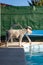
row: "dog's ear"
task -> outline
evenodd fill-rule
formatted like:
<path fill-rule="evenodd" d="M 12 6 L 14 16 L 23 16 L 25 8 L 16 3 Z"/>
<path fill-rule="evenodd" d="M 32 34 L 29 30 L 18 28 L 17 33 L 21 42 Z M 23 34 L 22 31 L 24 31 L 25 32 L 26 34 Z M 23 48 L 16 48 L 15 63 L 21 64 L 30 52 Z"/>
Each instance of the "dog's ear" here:
<path fill-rule="evenodd" d="M 25 29 L 28 29 L 26 26 Z"/>

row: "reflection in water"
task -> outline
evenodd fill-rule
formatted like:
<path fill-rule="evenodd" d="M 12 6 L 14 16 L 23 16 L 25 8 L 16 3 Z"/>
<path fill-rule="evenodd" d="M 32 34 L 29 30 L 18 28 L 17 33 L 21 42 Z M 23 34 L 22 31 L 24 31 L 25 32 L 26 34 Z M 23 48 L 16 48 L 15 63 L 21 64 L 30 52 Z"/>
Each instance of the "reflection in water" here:
<path fill-rule="evenodd" d="M 35 46 L 33 45 L 31 49 L 32 53 L 31 55 L 29 52 L 29 46 L 24 46 L 25 53 L 26 61 L 27 65 L 43 65 L 43 45 L 38 45 L 40 46 L 36 45 Z"/>

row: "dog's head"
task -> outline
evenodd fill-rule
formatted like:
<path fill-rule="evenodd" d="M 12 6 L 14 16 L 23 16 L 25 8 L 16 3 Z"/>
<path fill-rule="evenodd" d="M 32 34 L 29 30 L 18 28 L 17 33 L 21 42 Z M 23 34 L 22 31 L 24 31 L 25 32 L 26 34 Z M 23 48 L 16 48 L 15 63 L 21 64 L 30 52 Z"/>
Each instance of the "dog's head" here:
<path fill-rule="evenodd" d="M 32 28 L 29 26 L 27 26 L 26 29 L 27 33 L 31 34 L 32 32 Z"/>

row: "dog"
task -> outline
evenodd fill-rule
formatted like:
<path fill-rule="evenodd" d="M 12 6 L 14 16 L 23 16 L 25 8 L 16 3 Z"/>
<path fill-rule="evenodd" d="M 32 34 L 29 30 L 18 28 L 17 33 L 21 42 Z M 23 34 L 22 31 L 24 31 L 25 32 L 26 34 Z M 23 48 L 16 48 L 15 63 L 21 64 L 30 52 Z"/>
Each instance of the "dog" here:
<path fill-rule="evenodd" d="M 19 29 L 15 30 L 17 29 L 12 29 L 11 27 L 11 29 L 7 31 L 6 37 L 7 43 L 10 39 L 11 41 L 12 42 L 13 42 L 13 38 L 19 38 L 19 46 L 21 46 L 22 39 L 25 33 L 26 35 L 26 33 L 31 34 L 32 32 L 32 28 L 29 26 L 25 27 L 27 28 L 21 29 Z"/>

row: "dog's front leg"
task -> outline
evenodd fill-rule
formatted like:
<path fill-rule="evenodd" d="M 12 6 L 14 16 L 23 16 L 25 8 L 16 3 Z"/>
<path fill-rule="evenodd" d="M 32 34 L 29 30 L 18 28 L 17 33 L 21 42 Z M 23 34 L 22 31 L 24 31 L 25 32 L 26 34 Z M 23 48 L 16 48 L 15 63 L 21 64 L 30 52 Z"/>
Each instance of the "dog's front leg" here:
<path fill-rule="evenodd" d="M 19 44 L 20 48 L 22 44 L 22 41 L 23 35 L 20 35 Z"/>

